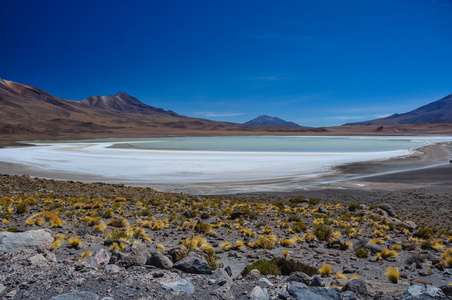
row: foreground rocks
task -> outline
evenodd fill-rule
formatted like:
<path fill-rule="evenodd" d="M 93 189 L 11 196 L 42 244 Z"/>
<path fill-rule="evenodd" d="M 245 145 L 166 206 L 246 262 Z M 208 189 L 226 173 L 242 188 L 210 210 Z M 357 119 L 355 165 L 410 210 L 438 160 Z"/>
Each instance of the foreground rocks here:
<path fill-rule="evenodd" d="M 5 252 L 7 253 L 20 251 L 29 252 L 37 251 L 38 252 L 44 252 L 49 251 L 51 247 L 54 240 L 49 230 L 41 229 L 39 230 L 32 230 L 22 233 L 0 232 L 0 253 Z"/>

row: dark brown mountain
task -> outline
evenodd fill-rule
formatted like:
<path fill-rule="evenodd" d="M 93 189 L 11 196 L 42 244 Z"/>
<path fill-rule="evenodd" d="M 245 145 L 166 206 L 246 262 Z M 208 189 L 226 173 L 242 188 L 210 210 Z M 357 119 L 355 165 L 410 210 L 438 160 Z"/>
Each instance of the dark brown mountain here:
<path fill-rule="evenodd" d="M 293 122 L 289 122 L 281 119 L 277 117 L 272 117 L 265 115 L 261 115 L 243 124 L 246 125 L 268 126 L 276 126 L 295 127 L 299 127 L 301 126 Z"/>
<path fill-rule="evenodd" d="M 123 92 L 107 96 L 92 96 L 82 101 L 66 100 L 52 95 L 38 88 L 0 79 L 0 139 L 9 140 L 26 139 L 61 138 L 130 137 L 173 136 L 224 135 L 241 135 L 264 134 L 268 132 L 281 132 L 281 128 L 276 126 L 263 129 L 257 126 L 249 126 L 235 123 L 221 122 L 183 116 L 172 111 L 150 106 Z M 326 130 L 320 129 L 295 128 L 291 130 L 283 129 L 287 132 L 296 134 L 302 132 L 312 131 L 321 132 Z"/>
<path fill-rule="evenodd" d="M 345 125 L 370 125 L 393 126 L 398 125 L 421 124 L 451 123 L 452 123 L 452 94 L 451 94 L 437 101 L 428 104 L 406 113 L 398 114 L 394 114 L 388 117 L 367 121 L 362 122 L 343 124 Z"/>

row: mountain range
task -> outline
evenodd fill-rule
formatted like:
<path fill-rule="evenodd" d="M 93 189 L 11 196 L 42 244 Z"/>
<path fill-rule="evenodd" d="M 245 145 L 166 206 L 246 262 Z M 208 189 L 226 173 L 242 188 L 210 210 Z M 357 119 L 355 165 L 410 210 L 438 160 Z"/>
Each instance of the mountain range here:
<path fill-rule="evenodd" d="M 293 122 L 289 122 L 281 119 L 277 117 L 272 117 L 265 115 L 261 115 L 247 122 L 243 123 L 245 125 L 269 126 L 276 126 L 295 127 L 299 127 L 301 126 Z"/>
<path fill-rule="evenodd" d="M 348 123 L 343 125 L 380 125 L 389 126 L 413 124 L 429 124 L 448 123 L 452 123 L 452 93 L 450 95 L 406 113 L 398 114 L 397 113 L 387 117 L 367 121 L 352 123 Z"/>
<path fill-rule="evenodd" d="M 52 95 L 41 89 L 34 87 L 6 80 L 0 79 L 0 134 L 2 138 L 7 136 L 26 139 L 35 138 L 80 138 L 103 137 L 142 137 L 151 136 L 214 135 L 227 133 L 227 135 L 247 135 L 257 133 L 280 131 L 279 127 L 270 127 L 265 129 L 255 126 L 242 125 L 237 123 L 221 122 L 184 116 L 171 111 L 153 107 L 145 104 L 124 92 L 106 96 L 91 96 L 82 101 L 66 100 Z M 321 132 L 327 130 L 315 128 L 294 128 L 291 132 Z"/>

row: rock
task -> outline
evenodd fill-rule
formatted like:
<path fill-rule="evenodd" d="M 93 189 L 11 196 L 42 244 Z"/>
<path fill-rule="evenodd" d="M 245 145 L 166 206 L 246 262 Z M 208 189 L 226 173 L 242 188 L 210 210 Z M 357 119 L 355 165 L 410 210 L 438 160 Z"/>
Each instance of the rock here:
<path fill-rule="evenodd" d="M 327 209 L 325 207 L 321 206 L 320 206 L 318 210 L 318 214 L 319 213 L 325 214 L 328 213 Z"/>
<path fill-rule="evenodd" d="M 251 300 L 269 300 L 269 296 L 267 291 L 258 286 L 255 286 L 251 291 L 249 296 Z"/>
<path fill-rule="evenodd" d="M 230 266 L 228 266 L 225 268 L 224 269 L 231 278 L 232 278 L 232 270 Z"/>
<path fill-rule="evenodd" d="M 315 275 L 311 280 L 309 286 L 318 287 L 325 287 L 325 283 L 320 275 Z"/>
<path fill-rule="evenodd" d="M 45 255 L 39 254 L 33 256 L 28 258 L 28 261 L 33 265 L 37 264 L 41 262 L 47 261 L 47 259 L 43 256 Z"/>
<path fill-rule="evenodd" d="M 76 292 L 63 294 L 50 298 L 50 300 L 99 300 L 99 296 L 96 294 L 90 292 L 84 291 L 80 291 L 82 292 Z"/>
<path fill-rule="evenodd" d="M 121 269 L 122 268 L 114 264 L 109 264 L 105 266 L 105 271 L 115 273 L 119 273 Z"/>
<path fill-rule="evenodd" d="M 17 292 L 16 290 L 12 290 L 8 292 L 5 296 L 7 298 L 14 298 L 17 293 Z"/>
<path fill-rule="evenodd" d="M 307 287 L 303 285 L 297 284 L 292 284 L 288 286 L 288 291 L 290 295 L 294 296 L 298 299 L 321 300 L 340 300 L 340 290 L 337 288 L 311 287 Z"/>
<path fill-rule="evenodd" d="M 259 270 L 255 269 L 253 269 L 249 272 L 248 277 L 252 280 L 257 280 L 261 278 L 262 276 Z"/>
<path fill-rule="evenodd" d="M 195 289 L 193 284 L 183 278 L 177 277 L 176 281 L 167 283 L 160 282 L 163 289 L 167 290 L 171 290 L 177 292 L 185 292 L 189 294 L 193 294 Z"/>
<path fill-rule="evenodd" d="M 383 210 L 387 212 L 390 217 L 395 217 L 396 215 L 392 207 L 387 203 L 383 203 L 378 206 Z"/>
<path fill-rule="evenodd" d="M 89 268 L 96 269 L 98 268 L 98 263 L 96 259 L 92 256 L 88 256 L 83 259 L 81 263 L 82 265 Z"/>
<path fill-rule="evenodd" d="M 426 286 L 420 285 L 410 285 L 405 291 L 400 299 L 401 300 L 427 299 L 447 299 L 446 295 L 444 294 L 442 290 L 436 287 L 430 286 L 424 287 Z"/>
<path fill-rule="evenodd" d="M 341 292 L 350 291 L 351 291 L 358 295 L 363 296 L 367 296 L 368 292 L 367 290 L 366 283 L 365 284 L 364 280 L 358 279 L 354 279 L 349 282 L 342 288 Z"/>
<path fill-rule="evenodd" d="M 308 275 L 302 272 L 294 272 L 284 279 L 285 282 L 301 282 L 307 285 L 309 285 L 311 281 L 311 277 Z"/>
<path fill-rule="evenodd" d="M 381 292 L 379 292 L 375 295 L 374 300 L 393 300 L 394 298 L 389 295 L 385 293 L 380 291 Z"/>
<path fill-rule="evenodd" d="M 57 259 L 55 254 L 53 253 L 46 253 L 45 258 L 46 256 L 47 261 L 55 263 L 57 263 Z"/>
<path fill-rule="evenodd" d="M 158 272 L 154 272 L 153 275 L 154 278 L 159 278 L 164 277 L 164 273 L 160 271 L 156 271 Z"/>
<path fill-rule="evenodd" d="M 446 285 L 439 287 L 443 292 L 445 295 L 449 297 L 452 296 L 452 286 L 450 285 Z"/>
<path fill-rule="evenodd" d="M 232 285 L 233 284 L 233 280 L 232 279 L 226 271 L 226 270 L 222 268 L 217 268 L 213 273 L 212 279 L 217 280 L 215 281 L 219 284 L 218 285 L 222 286 L 226 284 Z"/>
<path fill-rule="evenodd" d="M 21 251 L 26 252 L 31 252 L 35 251 L 40 252 L 45 252 L 49 251 L 54 240 L 52 236 L 49 231 L 44 229 L 38 230 L 32 230 L 24 232 L 17 233 L 7 232 L 0 232 L 0 252 L 17 252 Z"/>
<path fill-rule="evenodd" d="M 147 260 L 148 254 L 146 246 L 143 244 L 133 244 L 124 250 L 124 251 L 122 256 L 116 264 L 125 268 L 129 268 L 133 266 L 141 266 L 145 265 Z"/>
<path fill-rule="evenodd" d="M 416 248 L 417 247 L 415 243 L 407 243 L 405 244 L 406 243 L 402 244 L 402 249 L 406 251 L 414 251 Z"/>
<path fill-rule="evenodd" d="M 341 300 L 361 300 L 362 298 L 353 292 L 351 291 L 347 291 L 345 292 L 341 292 L 340 297 Z"/>
<path fill-rule="evenodd" d="M 146 263 L 147 265 L 151 265 L 162 269 L 171 269 L 173 265 L 172 261 L 162 253 L 159 251 L 155 251 L 153 252 L 152 252 Z"/>
<path fill-rule="evenodd" d="M 285 300 L 290 298 L 290 294 L 286 291 L 282 291 L 284 292 L 280 292 L 278 295 L 279 300 L 280 299 L 284 299 Z"/>
<path fill-rule="evenodd" d="M 177 259 L 182 253 L 183 252 L 187 251 L 188 250 L 184 247 L 175 247 L 170 249 L 166 252 L 167 254 L 167 255 L 171 256 L 172 260 L 172 261 L 176 261 Z"/>
<path fill-rule="evenodd" d="M 274 286 L 272 282 L 271 282 L 266 278 L 263 277 L 259 279 L 258 283 L 260 287 L 265 288 L 270 288 Z"/>
<path fill-rule="evenodd" d="M 187 256 L 180 260 L 176 262 L 172 267 L 183 271 L 187 273 L 200 274 L 212 274 L 212 271 L 210 267 L 206 261 L 203 257 L 193 252 L 190 252 Z"/>
<path fill-rule="evenodd" d="M 370 251 L 375 254 L 375 253 L 382 252 L 384 250 L 383 246 L 382 246 L 375 244 L 371 244 L 369 243 L 364 246 L 365 249 Z"/>
<path fill-rule="evenodd" d="M 0 295 L 5 291 L 6 287 L 2 284 L 0 282 Z"/>
<path fill-rule="evenodd" d="M 98 267 L 102 268 L 106 266 L 109 263 L 110 259 L 110 254 L 103 248 L 97 249 L 93 256 L 96 261 L 97 261 Z"/>

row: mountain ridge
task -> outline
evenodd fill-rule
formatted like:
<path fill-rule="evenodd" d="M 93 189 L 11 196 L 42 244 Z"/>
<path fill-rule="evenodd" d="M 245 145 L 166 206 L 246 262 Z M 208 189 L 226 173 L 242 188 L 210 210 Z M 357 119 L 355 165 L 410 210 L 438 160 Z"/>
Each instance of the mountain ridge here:
<path fill-rule="evenodd" d="M 367 121 L 350 123 L 345 124 L 342 126 L 357 125 L 373 125 L 388 126 L 401 125 L 424 124 L 452 123 L 452 94 L 450 94 L 436 101 L 427 104 L 408 112 L 399 114 L 397 113 L 387 117 Z"/>
<path fill-rule="evenodd" d="M 294 122 L 286 121 L 277 117 L 273 117 L 266 115 L 261 115 L 251 120 L 244 123 L 242 124 L 246 125 L 267 126 L 276 126 L 295 127 L 302 127 Z"/>

